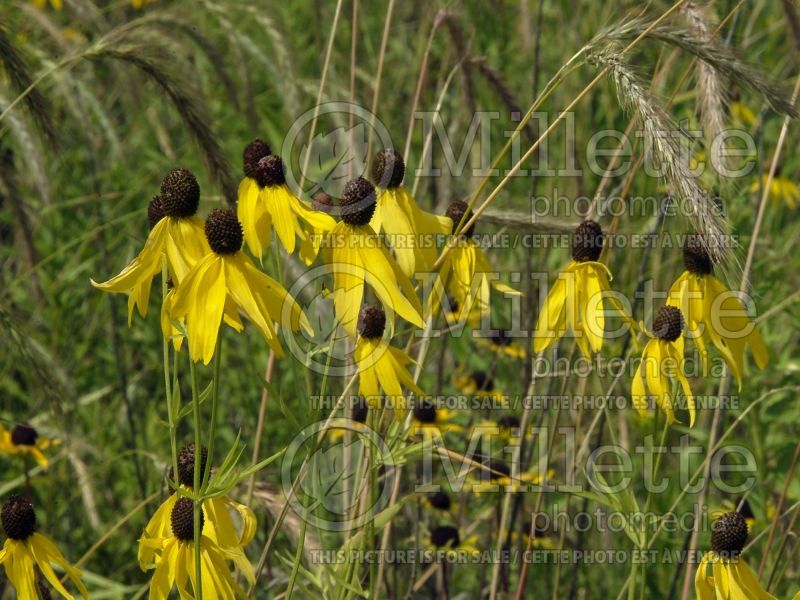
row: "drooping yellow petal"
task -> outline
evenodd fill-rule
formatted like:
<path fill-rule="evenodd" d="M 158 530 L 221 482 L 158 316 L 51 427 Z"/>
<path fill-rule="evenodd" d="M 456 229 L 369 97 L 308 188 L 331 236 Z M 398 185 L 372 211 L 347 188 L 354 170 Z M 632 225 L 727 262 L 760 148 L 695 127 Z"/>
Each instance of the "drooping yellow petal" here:
<path fill-rule="evenodd" d="M 254 179 L 247 177 L 241 181 L 238 189 L 237 218 L 242 225 L 245 241 L 252 254 L 261 261 L 264 249 L 269 246 L 271 239 L 272 223 L 271 216 L 266 203 L 262 202 L 258 185 Z"/>
<path fill-rule="evenodd" d="M 643 371 L 644 358 L 637 368 L 632 381 L 631 398 L 634 407 L 641 416 L 647 416 L 649 407 L 648 400 Z M 645 350 L 645 355 L 647 354 L 647 350 Z"/>
<path fill-rule="evenodd" d="M 55 545 L 46 537 L 35 532 L 26 542 L 36 563 L 49 583 L 63 596 L 68 599 L 74 598 L 62 585 L 59 578 L 52 569 L 51 563 L 54 563 L 63 569 L 66 574 L 84 598 L 89 598 L 88 592 L 80 577 L 80 571 L 69 564 Z"/>
<path fill-rule="evenodd" d="M 669 383 L 665 375 L 665 365 L 664 361 L 667 357 L 664 347 L 665 342 L 661 340 L 654 340 L 647 344 L 651 353 L 645 353 L 648 359 L 645 365 L 645 380 L 647 388 L 650 394 L 654 395 L 659 406 L 666 416 L 669 424 L 673 424 L 676 420 L 673 411 L 671 395 L 669 391 Z"/>
<path fill-rule="evenodd" d="M 695 577 L 695 587 L 697 600 L 715 600 L 714 578 L 707 575 L 707 570 L 710 553 L 706 553 L 701 560 L 699 565 L 698 565 Z"/>
<path fill-rule="evenodd" d="M 146 540 L 151 539 L 167 538 L 171 536 L 171 528 L 170 515 L 177 499 L 177 494 L 171 494 L 157 509 L 145 527 L 142 537 L 139 542 L 138 553 L 138 559 L 139 565 L 142 570 L 146 570 L 152 568 L 155 564 L 156 552 L 152 545 L 147 543 Z"/>
<path fill-rule="evenodd" d="M 175 580 L 176 553 L 181 551 L 180 545 L 176 539 L 172 538 L 164 547 L 161 559 L 157 562 L 153 576 L 151 580 L 149 595 L 149 600 L 168 600 L 173 583 Z"/>
<path fill-rule="evenodd" d="M 567 284 L 565 278 L 559 276 L 551 288 L 543 306 L 540 310 L 534 335 L 534 352 L 540 353 L 563 336 L 565 332 L 565 320 Z"/>
<path fill-rule="evenodd" d="M 187 317 L 187 334 L 189 338 L 190 354 L 194 360 L 202 359 L 205 364 L 209 364 L 215 351 L 227 295 L 225 272 L 223 268 L 223 260 L 218 258 L 212 262 L 199 286 L 201 291 Z"/>
<path fill-rule="evenodd" d="M 165 250 L 168 233 L 168 219 L 161 219 L 150 232 L 143 248 L 139 255 L 120 273 L 107 281 L 100 283 L 90 280 L 93 286 L 104 291 L 119 293 L 129 293 L 135 290 L 134 301 L 129 303 L 129 325 L 131 324 L 133 307 L 137 307 L 141 316 L 146 316 L 148 307 L 145 302 L 149 297 L 149 292 L 154 276 L 162 271 L 162 255 Z M 149 291 L 145 295 L 144 288 Z"/>
<path fill-rule="evenodd" d="M 746 563 L 740 556 L 735 565 L 732 566 L 734 577 L 740 584 L 742 589 L 745 591 L 747 599 L 764 600 L 777 600 L 776 597 L 769 593 L 762 587 L 754 573 Z"/>
<path fill-rule="evenodd" d="M 423 327 L 421 306 L 410 281 L 404 276 L 396 262 L 381 244 L 377 236 L 369 226 L 352 226 L 339 222 L 331 232 L 333 247 L 331 264 L 334 278 L 334 305 L 337 318 L 349 333 L 354 334 L 363 295 L 364 283 L 369 284 L 385 307 L 418 327 Z"/>
<path fill-rule="evenodd" d="M 255 291 L 259 283 L 263 283 L 271 289 L 274 283 L 279 286 L 276 282 L 264 274 L 261 274 L 266 280 L 257 277 L 245 267 L 246 259 L 238 252 L 236 256 L 223 258 L 226 276 L 229 283 L 229 292 L 236 303 L 244 312 L 247 317 L 259 330 L 277 356 L 282 357 L 284 353 L 277 336 L 274 323 L 275 315 L 280 315 L 280 306 L 272 306 L 273 310 L 271 314 L 262 296 Z M 274 299 L 270 294 L 270 302 Z"/>
<path fill-rule="evenodd" d="M 583 330 L 588 338 L 589 344 L 594 352 L 599 352 L 602 347 L 605 328 L 605 315 L 603 311 L 603 292 L 601 288 L 600 281 L 595 270 L 591 267 L 585 270 L 585 274 L 582 281 L 585 286 L 583 302 Z"/>
<path fill-rule="evenodd" d="M 191 269 L 206 256 L 211 252 L 204 231 L 204 222 L 198 217 L 179 218 L 165 217 L 161 222 L 167 221 L 168 234 L 165 248 L 169 270 L 173 277 L 176 285 L 180 284 Z"/>
<path fill-rule="evenodd" d="M 38 598 L 38 593 L 35 579 L 34 560 L 25 543 L 8 538 L 5 543 L 0 561 L 5 567 L 6 576 L 16 591 L 19 598 Z"/>
<path fill-rule="evenodd" d="M 759 334 L 755 333 L 755 325 L 751 322 L 743 305 L 737 294 L 728 290 L 718 279 L 710 275 L 706 276 L 708 295 L 708 308 L 710 332 L 713 341 L 720 351 L 737 379 L 740 389 L 744 368 L 744 348 L 750 342 L 759 368 L 766 366 L 767 356 L 767 351 Z"/>
<path fill-rule="evenodd" d="M 260 201 L 266 204 L 271 214 L 276 233 L 282 244 L 288 253 L 293 254 L 296 244 L 296 236 L 299 230 L 299 224 L 292 208 L 292 195 L 287 185 L 267 186 L 260 191 Z"/>
<path fill-rule="evenodd" d="M 722 559 L 716 560 L 712 563 L 712 570 L 715 588 L 717 591 L 718 598 L 720 595 L 725 599 L 730 599 L 729 573 L 727 564 Z"/>

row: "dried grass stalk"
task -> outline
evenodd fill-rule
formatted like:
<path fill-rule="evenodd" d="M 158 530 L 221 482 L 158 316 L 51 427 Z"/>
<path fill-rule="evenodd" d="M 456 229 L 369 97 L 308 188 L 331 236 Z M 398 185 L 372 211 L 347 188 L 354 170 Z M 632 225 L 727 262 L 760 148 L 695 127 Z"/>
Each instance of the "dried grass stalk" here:
<path fill-rule="evenodd" d="M 659 25 L 651 30 L 647 35 L 662 42 L 678 47 L 700 59 L 736 83 L 748 86 L 763 95 L 774 110 L 796 118 L 800 115 L 789 99 L 787 94 L 763 75 L 758 69 L 738 57 L 731 48 L 714 39 L 701 39 L 694 33 L 685 29 L 667 25 Z M 635 38 L 647 29 L 648 25 L 646 20 L 638 18 L 611 27 L 597 35 L 584 49 L 588 51 L 599 48 L 613 40 L 621 41 Z"/>
<path fill-rule="evenodd" d="M 650 95 L 646 86 L 621 57 L 620 48 L 613 42 L 601 50 L 589 54 L 589 60 L 607 68 L 614 81 L 619 102 L 627 110 L 640 120 L 645 139 L 654 156 L 658 159 L 661 169 L 675 196 L 685 207 L 684 214 L 689 215 L 693 226 L 707 240 L 709 252 L 717 259 L 723 259 L 727 249 L 724 243 L 728 228 L 725 219 L 689 167 L 689 149 L 682 147 L 682 142 L 688 142 L 688 138 L 661 105 Z"/>
<path fill-rule="evenodd" d="M 727 107 L 729 103 L 729 97 L 727 87 L 720 76 L 720 72 L 709 63 L 701 59 L 697 65 L 697 85 L 698 89 L 697 108 L 703 128 L 707 148 L 711 154 L 716 149 L 716 155 L 709 154 L 709 158 L 714 165 L 722 165 L 726 159 L 724 155 L 720 155 L 721 145 L 712 143 L 723 131 L 726 126 Z M 693 2 L 687 2 L 682 9 L 689 28 L 698 38 L 707 42 L 712 39 L 711 17 L 708 6 Z"/>
<path fill-rule="evenodd" d="M 181 117 L 187 128 L 205 155 L 206 165 L 212 177 L 220 186 L 227 201 L 232 205 L 236 198 L 236 183 L 233 178 L 230 165 L 209 125 L 209 119 L 196 91 L 164 64 L 157 47 L 151 43 L 147 45 L 99 45 L 85 55 L 87 60 L 98 60 L 111 59 L 131 64 L 155 82 L 169 98 Z"/>
<path fill-rule="evenodd" d="M 11 89 L 20 94 L 28 90 L 24 98 L 25 104 L 39 130 L 51 146 L 57 146 L 57 137 L 51 116 L 50 108 L 46 100 L 36 88 L 28 89 L 33 82 L 33 78 L 23 57 L 12 44 L 7 32 L 4 28 L 0 26 L 0 64 L 7 75 Z"/>

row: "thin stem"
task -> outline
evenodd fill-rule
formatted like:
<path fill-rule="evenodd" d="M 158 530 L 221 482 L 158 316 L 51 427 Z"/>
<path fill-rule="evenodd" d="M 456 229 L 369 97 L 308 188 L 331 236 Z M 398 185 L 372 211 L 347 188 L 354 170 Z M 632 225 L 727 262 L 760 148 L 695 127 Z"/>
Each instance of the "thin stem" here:
<path fill-rule="evenodd" d="M 204 493 L 208 486 L 212 465 L 214 461 L 214 446 L 217 423 L 220 377 L 221 369 L 222 345 L 222 337 L 220 335 L 214 359 L 212 388 L 211 395 L 211 415 L 209 429 L 209 434 L 207 443 L 208 457 L 206 467 L 203 474 L 201 489 Z"/>
<path fill-rule="evenodd" d="M 342 8 L 343 0 L 338 0 L 337 3 L 326 50 L 315 107 L 313 117 L 309 129 L 309 134 L 307 147 L 308 151 L 305 158 L 301 175 L 300 186 L 301 190 L 296 190 L 298 194 L 302 193 L 302 188 L 305 182 L 305 176 L 307 172 L 311 156 L 311 150 L 320 110 L 320 106 L 329 68 L 335 36 Z"/>
<path fill-rule="evenodd" d="M 271 348 L 264 376 L 265 383 L 262 392 L 255 438 L 254 446 L 251 458 L 251 465 L 255 465 L 258 461 L 260 457 L 261 447 L 261 442 L 267 414 L 269 395 L 269 385 L 272 379 L 276 358 L 274 351 Z M 256 473 L 252 473 L 248 485 L 247 504 L 251 505 L 254 491 Z"/>
<path fill-rule="evenodd" d="M 370 121 L 370 125 L 368 137 L 367 158 L 371 157 L 373 138 L 373 133 L 375 129 L 376 114 L 380 94 L 382 73 L 394 8 L 395 0 L 389 0 L 383 31 L 378 59 L 377 70 L 375 78 L 375 88 L 371 108 Z"/>
<path fill-rule="evenodd" d="M 173 481 L 177 481 L 178 474 L 177 459 L 177 446 L 176 431 L 177 427 L 174 421 L 174 414 L 178 414 L 173 405 L 175 400 L 173 396 L 173 389 L 170 371 L 170 350 L 169 346 L 171 341 L 165 338 L 162 343 L 163 357 L 163 369 L 167 410 L 171 449 L 172 471 L 172 477 Z M 162 276 L 161 280 L 162 294 L 162 302 L 164 302 L 168 293 L 168 274 L 166 258 L 164 258 L 162 264 Z"/>
<path fill-rule="evenodd" d="M 194 474 L 193 489 L 195 494 L 199 494 L 201 483 L 201 465 L 202 449 L 200 403 L 197 369 L 195 363 L 190 358 L 190 370 L 193 412 L 195 431 Z M 202 598 L 202 565 L 201 561 L 202 517 L 202 501 L 195 500 L 193 505 L 194 529 L 194 556 L 196 584 L 196 598 Z"/>
<path fill-rule="evenodd" d="M 255 583 L 250 587 L 249 594 L 253 591 L 266 563 L 267 558 L 285 518 L 297 489 L 307 472 L 309 457 L 313 456 L 321 445 L 330 427 L 331 422 L 342 405 L 345 398 L 357 379 L 357 373 L 349 380 L 323 425 L 316 439 L 315 444 L 306 455 L 300 467 L 299 472 L 290 489 L 281 512 L 272 529 L 259 559 L 255 572 Z"/>

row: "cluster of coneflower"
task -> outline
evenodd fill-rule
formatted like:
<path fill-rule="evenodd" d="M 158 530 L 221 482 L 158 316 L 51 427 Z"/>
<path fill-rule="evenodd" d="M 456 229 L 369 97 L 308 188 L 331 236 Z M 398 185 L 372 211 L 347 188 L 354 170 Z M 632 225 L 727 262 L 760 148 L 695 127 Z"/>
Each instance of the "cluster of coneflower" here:
<path fill-rule="evenodd" d="M 240 333 L 247 322 L 255 326 L 276 356 L 282 356 L 281 329 L 313 333 L 309 319 L 282 283 L 260 270 L 264 252 L 273 246 L 273 230 L 282 248 L 310 266 L 321 257 L 331 273 L 331 297 L 337 323 L 352 337 L 359 392 L 364 399 L 361 421 L 371 409 L 393 408 L 399 422 L 420 427 L 445 427 L 446 410 L 429 401 L 408 368 L 413 360 L 394 343 L 396 317 L 418 328 L 443 314 L 448 321 L 470 325 L 489 313 L 491 289 L 512 296 L 520 293 L 497 279 L 483 250 L 472 239 L 476 220 L 467 202 L 453 201 L 442 216 L 424 211 L 403 184 L 405 167 L 402 157 L 391 148 L 379 152 L 373 162 L 371 182 L 361 176 L 347 183 L 338 201 L 322 194 L 309 206 L 286 183 L 283 161 L 262 140 L 254 140 L 243 151 L 244 174 L 235 210 L 215 207 L 204 220 L 197 216 L 201 190 L 195 176 L 183 168 L 169 172 L 148 207 L 149 235 L 139 255 L 113 279 L 93 285 L 102 290 L 128 294 L 129 322 L 135 311 L 146 317 L 154 278 L 162 276 L 161 324 L 164 338 L 179 354 L 186 349 L 192 365 L 220 358 L 220 330 L 225 325 Z M 198 596 L 204 586 L 209 597 L 231 598 L 243 594 L 229 568 L 235 565 L 252 585 L 254 572 L 243 550 L 255 534 L 255 517 L 250 509 L 223 496 L 207 496 L 212 471 L 206 451 L 195 453 L 196 443 L 173 455 L 170 496 L 154 515 L 140 539 L 139 560 L 142 569 L 154 569 L 150 598 L 166 599 L 175 586 L 183 597 L 189 588 Z M 653 322 L 652 335 L 632 384 L 632 403 L 645 415 L 652 397 L 671 423 L 676 421 L 671 379 L 677 380 L 687 401 L 690 423 L 694 423 L 695 409 L 688 380 L 681 370 L 685 335 L 690 332 L 705 361 L 709 344 L 717 347 L 741 386 L 745 346 L 749 344 L 760 367 L 766 365 L 767 353 L 760 336 L 750 324 L 741 301 L 713 276 L 713 264 L 703 238 L 690 235 L 684 248 L 685 272 L 678 278 Z M 603 349 L 606 302 L 635 330 L 637 325 L 610 289 L 611 273 L 601 260 L 604 236 L 598 222 L 584 221 L 573 234 L 572 259 L 552 285 L 538 317 L 532 350 L 540 354 L 569 332 L 585 356 Z M 71 597 L 51 574 L 50 561 L 61 565 L 83 595 L 87 595 L 77 573 L 44 537 L 35 533 L 31 502 L 14 496 L 3 509 L 3 525 L 9 539 L 0 557 L 19 592 L 38 586 L 34 564 L 61 595 Z M 714 564 L 714 577 L 698 574 L 698 592 L 710 582 L 741 580 L 748 589 L 756 585 L 748 570 L 716 548 L 706 561 Z M 478 458 L 489 482 L 513 485 L 537 475 L 513 476 L 507 464 L 487 456 Z M 464 546 L 456 529 L 444 524 L 431 533 L 434 546 Z M 526 354 L 503 330 L 489 341 L 503 354 L 518 358 Z M 475 394 L 495 394 L 488 376 L 466 378 Z M 422 302 L 411 280 L 424 278 L 428 296 Z M 241 516 L 240 533 L 229 516 L 230 508 Z M 13 438 L 3 446 L 20 447 Z M 712 302 L 724 294 L 721 306 Z"/>

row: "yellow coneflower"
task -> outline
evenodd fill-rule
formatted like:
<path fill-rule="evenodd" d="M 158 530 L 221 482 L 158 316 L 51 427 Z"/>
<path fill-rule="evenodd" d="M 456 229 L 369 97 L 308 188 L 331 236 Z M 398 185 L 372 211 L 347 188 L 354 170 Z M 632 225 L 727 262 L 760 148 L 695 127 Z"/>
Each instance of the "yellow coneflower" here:
<path fill-rule="evenodd" d="M 403 351 L 390 345 L 392 339 L 384 339 L 384 332 L 386 328 L 386 314 L 380 305 L 365 305 L 360 312 L 358 323 L 359 336 L 354 349 L 354 356 L 359 376 L 359 392 L 371 406 L 377 406 L 384 394 L 387 405 L 400 412 L 405 408 L 403 389 L 409 390 L 417 396 L 424 396 L 424 392 L 417 385 L 406 367 L 413 362 Z"/>
<path fill-rule="evenodd" d="M 541 481 L 540 475 L 533 471 L 514 473 L 511 466 L 503 460 L 474 454 L 473 461 L 478 462 L 482 465 L 470 473 L 474 481 L 469 490 L 475 493 L 495 492 L 500 490 L 513 493 L 528 490 L 530 486 L 537 484 Z M 552 471 L 549 471 L 548 477 L 552 476 Z"/>
<path fill-rule="evenodd" d="M 474 305 L 470 306 L 460 306 L 452 295 L 448 295 L 445 303 L 442 303 L 442 311 L 448 326 L 457 332 L 466 325 L 474 329 L 479 327 L 481 322 L 482 314 Z"/>
<path fill-rule="evenodd" d="M 768 194 L 771 199 L 774 206 L 779 206 L 784 203 L 789 209 L 796 209 L 800 203 L 800 187 L 796 182 L 789 178 L 781 175 L 780 168 L 777 168 L 770 183 Z M 750 193 L 755 194 L 760 193 L 767 184 L 769 177 L 769 173 L 764 173 L 750 185 Z"/>
<path fill-rule="evenodd" d="M 521 420 L 515 415 L 506 415 L 497 420 L 497 425 L 499 429 L 499 433 L 501 438 L 508 442 L 519 439 L 521 432 Z"/>
<path fill-rule="evenodd" d="M 477 338 L 479 343 L 487 346 L 496 353 L 514 358 L 525 358 L 525 349 L 513 343 L 514 337 L 510 335 L 510 331 L 505 329 L 499 329 L 493 331 L 487 338 Z"/>
<path fill-rule="evenodd" d="M 60 12 L 63 8 L 63 0 L 48 0 L 53 9 Z M 32 2 L 37 8 L 42 9 L 47 5 L 47 0 L 32 0 Z"/>
<path fill-rule="evenodd" d="M 373 165 L 373 180 L 377 189 L 377 207 L 370 223 L 376 234 L 385 233 L 396 256 L 399 265 L 405 275 L 410 278 L 417 272 L 429 272 L 436 261 L 438 254 L 437 240 L 447 234 L 451 228 L 451 220 L 427 212 L 420 209 L 417 202 L 402 184 L 405 173 L 405 166 L 402 156 L 395 149 L 384 149 L 376 155 Z"/>
<path fill-rule="evenodd" d="M 423 505 L 428 508 L 435 511 L 448 512 L 452 511 L 454 507 L 454 504 L 450 496 L 445 492 L 440 490 L 440 491 L 430 493 L 425 495 L 422 500 Z"/>
<path fill-rule="evenodd" d="M 554 283 L 539 314 L 534 337 L 534 349 L 537 354 L 555 343 L 568 331 L 574 336 L 583 355 L 589 357 L 592 351 L 599 352 L 603 343 L 605 328 L 604 300 L 608 300 L 610 304 L 630 326 L 634 326 L 633 320 L 610 289 L 611 274 L 606 266 L 598 261 L 602 250 L 604 236 L 600 224 L 587 219 L 577 227 L 572 237 L 572 260 Z"/>
<path fill-rule="evenodd" d="M 155 197 L 147 207 L 151 230 L 140 254 L 119 274 L 106 282 L 98 283 L 92 280 L 92 285 L 104 291 L 129 294 L 128 305 L 129 326 L 132 321 L 134 307 L 138 308 L 140 315 L 144 317 L 147 313 L 149 297 L 153 278 L 162 272 L 162 262 L 166 258 L 169 273 L 176 285 L 180 284 L 193 266 L 210 252 L 203 231 L 203 221 L 195 216 L 200 200 L 200 189 L 194 174 L 184 169 L 175 169 L 168 174 L 161 183 L 160 196 Z"/>
<path fill-rule="evenodd" d="M 484 371 L 467 371 L 461 367 L 456 372 L 453 379 L 453 383 L 457 390 L 463 394 L 470 396 L 483 397 L 492 398 L 496 400 L 505 400 L 506 396 L 503 392 L 495 387 L 495 383 L 492 377 Z"/>
<path fill-rule="evenodd" d="M 56 442 L 48 438 L 40 436 L 34 428 L 24 423 L 18 424 L 9 432 L 0 423 L 0 453 L 12 455 L 31 456 L 42 468 L 47 468 L 48 464 L 47 458 L 43 452 Z"/>
<path fill-rule="evenodd" d="M 243 598 L 247 595 L 234 580 L 227 564 L 225 550 L 221 547 L 206 534 L 205 509 L 201 513 L 201 540 L 194 539 L 194 504 L 189 498 L 182 497 L 176 499 L 170 513 L 170 530 L 168 535 L 149 537 L 143 536 L 139 544 L 155 551 L 155 561 L 151 564 L 143 565 L 143 570 L 155 569 L 151 582 L 149 598 L 153 600 L 167 600 L 170 596 L 171 590 L 175 587 L 182 598 L 193 598 L 198 596 L 198 584 L 195 565 L 195 553 L 199 551 L 201 555 L 201 575 L 202 597 L 234 600 L 237 595 Z M 194 595 L 189 595 L 189 587 Z"/>
<path fill-rule="evenodd" d="M 206 221 L 205 232 L 211 251 L 196 264 L 176 290 L 169 312 L 171 318 L 179 320 L 185 318 L 190 357 L 195 361 L 201 360 L 208 365 L 214 354 L 223 314 L 234 313 L 237 306 L 252 321 L 278 356 L 283 356 L 283 350 L 277 337 L 276 318 L 286 319 L 290 322 L 284 324 L 296 332 L 300 327 L 312 334 L 310 323 L 300 307 L 281 284 L 260 271 L 241 250 L 243 240 L 242 227 L 232 210 L 220 208 L 211 211 Z"/>
<path fill-rule="evenodd" d="M 684 359 L 684 341 L 682 334 L 684 327 L 684 320 L 680 310 L 673 306 L 665 305 L 660 310 L 653 322 L 652 338 L 644 348 L 641 360 L 633 379 L 631 393 L 631 398 L 634 406 L 641 415 L 647 415 L 649 407 L 648 398 L 654 397 L 657 405 L 665 413 L 670 424 L 676 422 L 671 391 L 671 379 L 676 378 L 679 382 L 686 400 L 690 418 L 690 427 L 695 423 L 695 401 L 688 381 L 682 370 Z"/>
<path fill-rule="evenodd" d="M 758 119 L 753 110 L 743 102 L 742 103 L 739 93 L 734 91 L 731 96 L 730 111 L 731 122 L 737 127 L 752 128 L 758 123 Z"/>
<path fill-rule="evenodd" d="M 360 177 L 348 182 L 345 186 L 341 203 L 342 220 L 333 227 L 327 239 L 328 250 L 327 255 L 333 271 L 333 298 L 336 317 L 350 335 L 354 336 L 366 284 L 371 287 L 382 304 L 407 321 L 419 327 L 423 326 L 420 304 L 410 280 L 404 274 L 369 224 L 375 209 L 375 190 L 371 183 Z"/>
<path fill-rule="evenodd" d="M 431 401 L 425 398 L 417 398 L 412 409 L 412 435 L 418 433 L 432 430 L 440 433 L 463 430 L 461 426 L 453 422 L 455 416 L 454 412 L 445 407 L 440 407 Z"/>
<path fill-rule="evenodd" d="M 226 497 L 215 497 L 204 501 L 202 509 L 204 521 L 204 534 L 223 551 L 225 558 L 231 560 L 243 574 L 249 583 L 254 583 L 254 574 L 252 565 L 244 553 L 244 547 L 250 543 L 255 535 L 257 524 L 255 515 L 251 509 Z M 138 549 L 138 559 L 141 569 L 146 570 L 155 566 L 158 554 L 156 547 L 142 540 L 169 538 L 171 534 L 171 515 L 180 497 L 173 492 L 159 507 L 153 515 L 144 530 Z M 183 489 L 192 490 L 194 482 L 195 448 L 194 444 L 190 444 L 181 449 L 178 455 L 178 475 L 177 482 Z M 229 513 L 231 509 L 237 512 L 242 522 L 242 533 L 238 533 Z M 207 449 L 203 448 L 201 454 L 201 471 L 205 471 L 208 457 Z"/>
<path fill-rule="evenodd" d="M 52 563 L 61 568 L 83 597 L 88 598 L 88 591 L 80 578 L 82 573 L 69 563 L 51 540 L 36 531 L 36 517 L 33 504 L 19 496 L 11 496 L 3 505 L 0 514 L 0 521 L 7 538 L 0 553 L 0 563 L 4 566 L 7 578 L 16 591 L 18 598 L 29 600 L 39 598 L 39 587 L 37 583 L 37 569 L 41 572 L 50 584 L 60 595 L 68 600 L 74 600 L 74 596 L 67 591 L 54 571 Z"/>
<path fill-rule="evenodd" d="M 698 600 L 775 600 L 775 597 L 762 588 L 755 575 L 740 555 L 748 539 L 748 527 L 743 515 L 737 512 L 728 512 L 712 524 L 711 544 L 712 550 L 703 556 L 696 572 L 695 587 Z M 710 564 L 712 575 L 707 573 Z"/>
<path fill-rule="evenodd" d="M 559 541 L 555 531 L 540 524 L 540 519 L 537 518 L 535 522 L 528 520 L 522 526 L 520 532 L 512 531 L 509 538 L 513 543 L 519 541 L 525 548 L 529 543 L 533 547 L 551 550 L 558 549 Z M 531 541 L 531 536 L 532 526 L 535 534 Z"/>
<path fill-rule="evenodd" d="M 744 346 L 749 346 L 759 368 L 764 369 L 768 362 L 768 353 L 762 337 L 751 322 L 743 305 L 737 294 L 727 289 L 724 284 L 713 275 L 713 264 L 701 238 L 695 235 L 689 235 L 684 243 L 684 264 L 686 269 L 670 288 L 667 304 L 679 308 L 686 319 L 687 331 L 691 333 L 698 348 L 703 365 L 707 365 L 708 341 L 719 350 L 738 383 L 741 391 L 744 368 Z"/>
<path fill-rule="evenodd" d="M 445 256 L 431 287 L 426 308 L 429 314 L 436 312 L 441 299 L 447 290 L 460 308 L 463 315 L 475 310 L 483 315 L 488 314 L 490 309 L 490 291 L 492 287 L 500 293 L 520 296 L 520 292 L 505 284 L 493 276 L 494 272 L 485 254 L 472 238 L 474 231 L 474 224 L 460 234 Z M 471 219 L 473 215 L 472 211 L 468 211 L 468 205 L 462 201 L 454 201 L 447 208 L 446 215 L 453 224 L 450 231 L 453 235 L 461 221 Z"/>
<path fill-rule="evenodd" d="M 335 220 L 323 212 L 312 210 L 293 194 L 286 183 L 283 160 L 278 156 L 272 155 L 268 145 L 260 139 L 256 139 L 245 148 L 243 159 L 245 177 L 240 184 L 238 191 L 237 216 L 243 227 L 245 240 L 251 252 L 260 260 L 264 249 L 269 246 L 273 227 L 286 252 L 292 254 L 297 246 L 297 239 L 300 240 L 301 258 L 308 264 L 314 261 L 318 245 L 311 239 L 315 231 L 326 232 L 333 228 Z M 309 226 L 304 227 L 301 221 Z"/>
<path fill-rule="evenodd" d="M 366 423 L 369 412 L 369 406 L 363 396 L 357 396 L 353 401 L 351 407 L 351 418 L 355 423 L 362 424 Z M 352 430 L 351 428 L 331 427 L 328 434 L 330 439 L 333 441 L 337 441 L 343 438 L 348 429 Z"/>
<path fill-rule="evenodd" d="M 436 553 L 442 553 L 446 555 L 449 560 L 457 560 L 459 556 L 479 556 L 481 552 L 477 547 L 478 538 L 475 534 L 462 539 L 457 528 L 450 525 L 440 525 L 430 530 L 429 534 L 426 541 L 430 550 Z"/>

